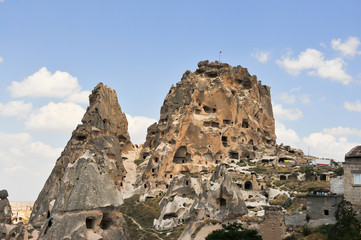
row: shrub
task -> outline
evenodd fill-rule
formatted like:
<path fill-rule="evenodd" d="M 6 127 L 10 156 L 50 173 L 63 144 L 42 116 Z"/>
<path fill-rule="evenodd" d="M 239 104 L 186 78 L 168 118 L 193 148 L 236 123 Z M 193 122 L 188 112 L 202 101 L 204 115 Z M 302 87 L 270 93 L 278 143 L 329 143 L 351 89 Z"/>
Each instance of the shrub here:
<path fill-rule="evenodd" d="M 243 229 L 242 224 L 236 223 L 232 223 L 234 224 L 223 225 L 225 224 L 222 225 L 223 229 L 213 231 L 213 232 L 206 237 L 206 240 L 216 240 L 233 239 L 238 240 L 236 239 L 249 240 L 262 240 L 262 237 L 259 235 L 257 230 L 253 230 Z"/>

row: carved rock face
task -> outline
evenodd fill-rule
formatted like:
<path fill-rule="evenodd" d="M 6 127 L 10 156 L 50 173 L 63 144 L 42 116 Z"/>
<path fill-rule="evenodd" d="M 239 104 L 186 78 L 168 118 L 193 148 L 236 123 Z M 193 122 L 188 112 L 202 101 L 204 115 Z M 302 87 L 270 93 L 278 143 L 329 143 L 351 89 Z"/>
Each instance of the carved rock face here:
<path fill-rule="evenodd" d="M 175 176 L 179 174 L 193 174 L 205 171 L 219 163 L 237 162 L 243 159 L 252 159 L 255 155 L 254 151 L 263 146 L 274 146 L 276 138 L 273 114 L 271 102 L 270 89 L 248 73 L 247 69 L 240 66 L 234 67 L 218 62 L 211 63 L 204 61 L 198 64 L 198 69 L 194 72 L 187 71 L 183 76 L 181 81 L 177 83 L 176 87 L 172 86 L 163 103 L 159 122 L 148 128 L 148 134 L 142 153 L 144 158 L 149 161 L 142 180 L 146 191 L 151 191 L 156 188 L 165 190 Z"/>
<path fill-rule="evenodd" d="M 159 230 L 165 230 L 173 228 L 181 224 L 190 218 L 194 220 L 215 219 L 220 221 L 235 218 L 247 214 L 248 211 L 240 189 L 233 181 L 223 164 L 219 164 L 209 179 L 205 179 L 201 177 L 195 178 L 187 176 L 176 176 L 173 180 L 167 192 L 159 204 L 162 209 L 162 212 L 160 218 L 154 221 L 154 227 Z"/>
<path fill-rule="evenodd" d="M 40 239 L 59 239 L 71 233 L 61 230 L 63 226 L 68 225 L 66 214 L 71 218 L 73 227 L 82 226 L 74 232 L 77 239 L 87 233 L 86 218 L 91 212 L 96 210 L 96 219 L 100 222 L 104 215 L 111 216 L 116 215 L 116 220 L 111 218 L 106 220 L 112 228 L 122 228 L 125 222 L 121 214 L 115 214 L 114 208 L 119 207 L 123 202 L 121 194 L 124 177 L 126 173 L 122 161 L 122 153 L 132 148 L 128 132 L 128 125 L 125 114 L 120 109 L 115 91 L 100 83 L 95 88 L 89 98 L 90 103 L 80 125 L 73 131 L 72 136 L 57 162 L 43 189 L 34 205 L 33 211 L 29 222 L 35 227 L 42 227 Z M 115 234 L 114 236 L 125 233 L 106 231 L 102 230 L 98 232 L 104 239 L 106 234 Z M 120 239 L 116 237 L 110 239 Z"/>

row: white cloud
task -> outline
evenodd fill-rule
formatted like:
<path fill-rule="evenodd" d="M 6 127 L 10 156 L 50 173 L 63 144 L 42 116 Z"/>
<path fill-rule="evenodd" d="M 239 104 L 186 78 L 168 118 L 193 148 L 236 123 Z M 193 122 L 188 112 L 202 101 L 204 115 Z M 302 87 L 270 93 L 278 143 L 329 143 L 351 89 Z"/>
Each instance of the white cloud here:
<path fill-rule="evenodd" d="M 357 49 L 361 42 L 360 41 L 357 37 L 350 37 L 343 43 L 341 43 L 341 39 L 333 39 L 331 42 L 332 48 L 341 52 L 343 55 L 353 57 L 357 54 L 361 54 L 361 52 L 359 51 L 357 51 Z"/>
<path fill-rule="evenodd" d="M 27 133 L 21 133 L 13 134 L 0 132 L 0 163 L 1 167 L 0 172 L 0 177 L 1 187 L 8 190 L 10 200 L 29 200 L 35 200 L 44 184 L 46 179 L 54 165 L 62 150 L 61 148 L 55 148 L 41 142 L 33 141 L 32 137 Z"/>
<path fill-rule="evenodd" d="M 11 97 L 44 97 L 61 98 L 65 98 L 80 92 L 81 88 L 78 83 L 77 78 L 72 76 L 66 72 L 56 71 L 53 75 L 45 66 L 37 72 L 30 76 L 26 78 L 22 82 L 18 82 L 14 81 L 8 89 L 11 93 Z"/>
<path fill-rule="evenodd" d="M 259 62 L 264 63 L 268 61 L 269 59 L 269 54 L 270 56 L 269 52 L 265 51 L 257 50 L 255 52 L 250 55 L 255 58 L 259 61 Z"/>
<path fill-rule="evenodd" d="M 57 103 L 51 102 L 47 105 L 42 107 L 31 114 L 28 119 L 25 123 L 26 128 L 30 130 L 50 131 L 61 132 L 67 133 L 72 131 L 81 121 L 81 119 L 85 112 L 85 109 L 78 105 L 70 102 L 66 103 Z"/>
<path fill-rule="evenodd" d="M 309 104 L 311 102 L 308 94 L 303 94 L 299 97 L 301 98 L 301 102 L 304 104 Z"/>
<path fill-rule="evenodd" d="M 289 104 L 291 104 L 295 102 L 296 98 L 294 95 L 291 95 L 287 93 L 282 93 L 280 94 L 280 98 L 284 103 Z"/>
<path fill-rule="evenodd" d="M 32 111 L 32 107 L 33 108 L 31 103 L 24 103 L 24 101 L 12 101 L 5 104 L 1 103 L 0 104 L 0 115 L 4 116 L 8 116 L 8 117 L 12 116 L 23 117 L 25 116 Z"/>
<path fill-rule="evenodd" d="M 285 125 L 280 122 L 276 120 L 275 124 L 275 128 L 277 139 L 277 143 L 279 144 L 284 143 L 282 144 L 288 145 L 292 147 L 296 147 L 299 148 L 300 143 L 300 139 L 298 135 L 295 131 L 291 129 L 287 129 Z"/>
<path fill-rule="evenodd" d="M 132 142 L 137 144 L 141 144 L 145 142 L 145 140 L 147 132 L 147 128 L 152 124 L 156 122 L 157 122 L 157 120 L 143 116 L 133 116 L 126 114 L 126 115 L 128 122 L 128 129 L 131 139 Z"/>
<path fill-rule="evenodd" d="M 303 112 L 298 109 L 289 109 L 283 108 L 283 106 L 279 104 L 278 104 L 273 107 L 274 114 L 276 119 L 283 120 L 288 120 L 295 121 L 303 117 Z"/>
<path fill-rule="evenodd" d="M 301 87 L 297 87 L 299 88 L 292 88 L 290 91 L 291 93 L 295 92 L 299 92 L 301 89 Z"/>
<path fill-rule="evenodd" d="M 357 101 L 353 103 L 349 102 L 344 102 L 344 106 L 346 110 L 347 109 L 349 111 L 361 112 L 361 103 L 358 99 Z"/>
<path fill-rule="evenodd" d="M 318 132 L 312 133 L 308 136 L 304 137 L 301 139 L 297 133 L 293 130 L 288 128 L 283 124 L 277 120 L 275 125 L 276 129 L 277 143 L 282 144 L 289 145 L 294 148 L 299 148 L 303 150 L 306 155 L 310 150 L 310 155 L 318 157 L 325 157 L 334 159 L 338 161 L 343 161 L 345 154 L 355 146 L 361 144 L 359 143 L 348 142 L 347 136 L 354 135 L 361 137 L 361 130 L 342 127 L 323 129 L 322 132 Z"/>
<path fill-rule="evenodd" d="M 337 58 L 329 60 L 325 60 L 323 53 L 317 50 L 313 49 L 308 49 L 305 51 L 300 53 L 296 59 L 292 59 L 289 55 L 285 56 L 275 62 L 281 67 L 285 69 L 289 74 L 296 75 L 300 74 L 304 70 L 308 71 L 308 75 L 313 75 L 339 82 L 346 85 L 352 81 L 352 77 L 345 72 L 344 68 L 346 64 L 341 58 Z"/>
<path fill-rule="evenodd" d="M 339 127 L 324 129 L 323 132 L 325 134 L 331 135 L 335 137 L 341 137 L 352 136 L 352 135 L 356 136 L 361 137 L 361 130 L 354 128 L 344 127 L 340 127 L 339 125 Z"/>
<path fill-rule="evenodd" d="M 82 92 L 71 94 L 73 95 L 68 96 L 65 100 L 65 101 L 70 102 L 81 104 L 88 104 L 89 102 L 89 95 L 92 93 L 89 91 L 80 91 Z"/>
<path fill-rule="evenodd" d="M 4 61 L 2 57 L 0 57 L 0 62 L 3 62 Z M 1 3 L 1 0 L 0 1 Z"/>
<path fill-rule="evenodd" d="M 345 154 L 355 146 L 359 144 L 355 143 L 348 142 L 347 137 L 341 137 L 337 138 L 329 134 L 322 133 L 318 131 L 317 133 L 313 133 L 308 136 L 309 137 L 305 137 L 301 140 L 310 148 L 310 155 L 321 157 L 325 157 L 332 158 L 338 161 L 343 161 Z"/>

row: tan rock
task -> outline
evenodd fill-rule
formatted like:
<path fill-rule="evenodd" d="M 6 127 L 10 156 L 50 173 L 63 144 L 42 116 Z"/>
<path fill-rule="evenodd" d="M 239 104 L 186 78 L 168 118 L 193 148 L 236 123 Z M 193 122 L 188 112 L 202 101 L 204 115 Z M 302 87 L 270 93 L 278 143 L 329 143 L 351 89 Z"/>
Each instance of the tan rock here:
<path fill-rule="evenodd" d="M 142 153 L 144 158 L 149 161 L 140 183 L 145 186 L 145 191 L 150 191 L 154 188 L 166 189 L 173 177 L 180 173 L 196 174 L 202 171 L 206 171 L 211 167 L 223 162 L 228 163 L 237 162 L 241 159 L 251 159 L 255 157 L 255 149 L 264 146 L 274 146 L 276 140 L 272 107 L 269 87 L 261 84 L 255 76 L 251 76 L 246 69 L 240 66 L 232 67 L 225 63 L 203 61 L 198 64 L 198 68 L 195 72 L 185 71 L 181 81 L 177 83 L 176 87 L 172 86 L 162 106 L 159 122 L 149 127 L 146 141 Z"/>

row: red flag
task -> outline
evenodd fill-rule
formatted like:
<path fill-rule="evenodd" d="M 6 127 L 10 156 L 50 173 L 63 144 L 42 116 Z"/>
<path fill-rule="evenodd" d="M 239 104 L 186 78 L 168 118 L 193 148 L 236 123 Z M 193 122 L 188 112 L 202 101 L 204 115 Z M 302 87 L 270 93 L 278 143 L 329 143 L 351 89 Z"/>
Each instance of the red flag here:
<path fill-rule="evenodd" d="M 222 53 L 222 51 L 219 52 Z"/>

